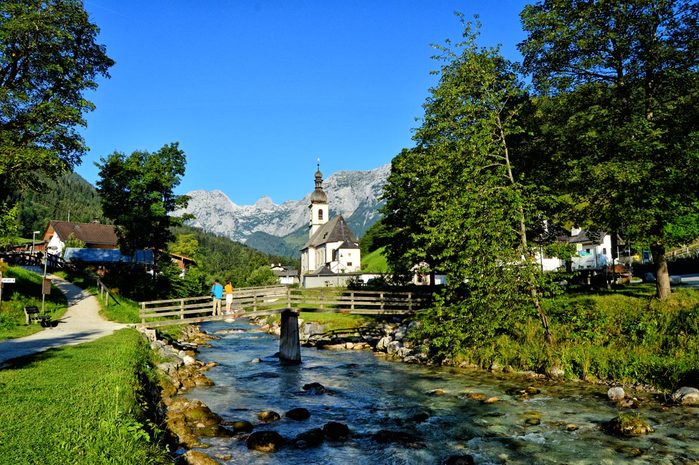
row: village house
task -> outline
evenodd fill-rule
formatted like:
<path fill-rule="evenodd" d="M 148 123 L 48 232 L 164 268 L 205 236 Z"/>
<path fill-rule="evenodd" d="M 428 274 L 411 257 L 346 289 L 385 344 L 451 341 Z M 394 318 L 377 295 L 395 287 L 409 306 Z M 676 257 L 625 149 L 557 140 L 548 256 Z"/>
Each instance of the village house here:
<path fill-rule="evenodd" d="M 322 187 L 322 174 L 318 168 L 315 175 L 315 191 L 311 194 L 309 208 L 310 212 L 309 239 L 301 250 L 301 284 L 305 287 L 345 286 L 350 279 L 356 276 L 360 269 L 361 261 L 361 254 L 357 240 L 346 221 L 341 215 L 331 219 L 329 217 L 329 208 L 327 196 Z"/>

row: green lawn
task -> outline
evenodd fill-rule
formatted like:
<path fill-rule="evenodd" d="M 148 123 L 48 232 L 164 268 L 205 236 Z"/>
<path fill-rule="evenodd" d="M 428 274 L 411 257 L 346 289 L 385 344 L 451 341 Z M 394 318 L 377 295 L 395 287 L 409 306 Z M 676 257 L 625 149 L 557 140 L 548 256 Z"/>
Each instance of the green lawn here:
<path fill-rule="evenodd" d="M 3 276 L 16 278 L 16 284 L 4 284 L 0 309 L 0 340 L 21 337 L 35 333 L 44 329 L 38 324 L 27 325 L 24 311 L 24 307 L 33 305 L 41 309 L 41 284 L 42 276 L 19 267 L 11 267 Z M 51 294 L 47 296 L 45 304 L 45 313 L 55 320 L 60 318 L 67 309 L 67 303 L 65 297 L 57 288 L 53 287 Z"/>
<path fill-rule="evenodd" d="M 109 465 L 163 464 L 172 462 L 165 450 L 159 431 L 148 418 L 149 405 L 144 399 L 145 386 L 152 375 L 148 368 L 151 354 L 143 338 L 134 330 L 123 330 L 93 342 L 49 351 L 0 371 L 0 460 L 2 464 L 82 465 Z"/>
<path fill-rule="evenodd" d="M 388 266 L 384 252 L 384 247 L 380 248 L 362 256 L 361 263 L 361 267 L 362 271 L 372 273 L 388 273 L 389 271 Z"/>

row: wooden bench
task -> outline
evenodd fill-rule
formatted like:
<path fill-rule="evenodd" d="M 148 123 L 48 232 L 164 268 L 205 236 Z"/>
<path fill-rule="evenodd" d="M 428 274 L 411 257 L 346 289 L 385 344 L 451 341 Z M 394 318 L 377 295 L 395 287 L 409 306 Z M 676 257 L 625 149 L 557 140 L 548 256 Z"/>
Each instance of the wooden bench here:
<path fill-rule="evenodd" d="M 36 322 L 40 323 L 42 327 L 46 327 L 50 326 L 51 320 L 49 316 L 45 315 L 41 315 L 38 307 L 34 306 L 25 306 L 24 310 L 26 317 L 26 324 L 30 324 Z"/>

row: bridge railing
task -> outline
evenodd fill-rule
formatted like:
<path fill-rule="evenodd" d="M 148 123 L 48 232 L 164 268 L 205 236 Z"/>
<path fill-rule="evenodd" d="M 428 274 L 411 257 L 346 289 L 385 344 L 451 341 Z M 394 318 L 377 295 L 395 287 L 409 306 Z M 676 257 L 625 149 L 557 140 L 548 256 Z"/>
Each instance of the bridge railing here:
<path fill-rule="evenodd" d="M 426 308 L 430 302 L 430 295 L 410 292 L 355 291 L 333 288 L 309 289 L 292 289 L 285 286 L 266 286 L 236 289 L 233 294 L 233 310 L 257 315 L 278 313 L 285 309 L 296 309 L 304 311 L 329 312 L 374 315 L 407 314 Z M 177 323 L 182 320 L 202 322 L 222 318 L 213 314 L 213 304 L 210 296 L 141 302 L 140 317 L 143 324 L 157 325 Z"/>

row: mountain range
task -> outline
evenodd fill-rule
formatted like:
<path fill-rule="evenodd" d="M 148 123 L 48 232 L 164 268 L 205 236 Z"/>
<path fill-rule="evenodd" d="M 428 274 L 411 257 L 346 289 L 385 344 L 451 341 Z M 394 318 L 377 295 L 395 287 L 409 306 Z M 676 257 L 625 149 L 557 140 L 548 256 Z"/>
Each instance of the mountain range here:
<path fill-rule="evenodd" d="M 268 197 L 262 197 L 253 205 L 237 205 L 220 190 L 197 190 L 188 193 L 190 200 L 187 208 L 177 214 L 188 213 L 194 216 L 187 224 L 221 236 L 227 237 L 267 253 L 292 257 L 298 257 L 300 249 L 308 238 L 308 232 L 310 195 L 314 186 L 309 182 L 309 193 L 301 200 L 290 200 L 277 205 Z M 341 215 L 345 218 L 355 234 L 359 237 L 380 218 L 381 196 L 390 171 L 390 163 L 376 169 L 365 171 L 340 171 L 333 174 L 323 181 L 323 188 L 327 195 L 331 216 Z"/>

